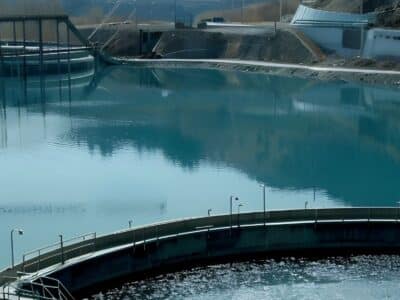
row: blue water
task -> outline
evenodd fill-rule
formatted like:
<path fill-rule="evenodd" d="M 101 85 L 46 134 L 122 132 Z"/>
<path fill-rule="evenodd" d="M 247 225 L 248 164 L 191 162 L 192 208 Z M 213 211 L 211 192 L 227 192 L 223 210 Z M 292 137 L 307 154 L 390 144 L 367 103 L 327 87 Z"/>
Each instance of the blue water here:
<path fill-rule="evenodd" d="M 136 225 L 184 217 L 206 215 L 209 208 L 216 214 L 229 212 L 229 195 L 238 195 L 243 211 L 262 210 L 262 193 L 260 183 L 267 184 L 267 209 L 317 207 L 356 206 L 397 206 L 400 199 L 400 89 L 336 82 L 326 82 L 230 71 L 184 69 L 148 69 L 125 67 L 108 67 L 96 73 L 74 74 L 64 77 L 28 78 L 27 83 L 20 79 L 0 78 L 0 268 L 10 264 L 10 229 L 23 228 L 26 234 L 14 238 L 18 261 L 24 252 L 57 241 L 59 233 L 69 237 L 89 232 L 106 233 L 127 227 L 130 219 Z"/>
<path fill-rule="evenodd" d="M 117 288 L 100 293 L 91 298 L 95 300 L 143 299 L 200 300 L 228 299 L 253 300 L 263 299 L 308 300 L 333 299 L 338 300 L 349 299 L 353 300 L 392 299 L 398 299 L 398 292 L 400 269 L 400 258 L 396 256 L 356 256 L 348 258 L 331 257 L 323 260 L 311 261 L 301 259 L 287 258 L 280 261 L 270 260 L 228 264 L 203 267 L 155 277 L 150 279 L 127 283 Z"/>

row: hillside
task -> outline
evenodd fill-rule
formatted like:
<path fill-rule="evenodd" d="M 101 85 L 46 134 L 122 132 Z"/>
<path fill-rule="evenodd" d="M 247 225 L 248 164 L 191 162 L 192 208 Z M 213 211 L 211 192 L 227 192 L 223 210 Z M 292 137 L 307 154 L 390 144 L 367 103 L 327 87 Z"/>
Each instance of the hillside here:
<path fill-rule="evenodd" d="M 248 5 L 244 8 L 243 13 L 243 21 L 252 23 L 253 22 L 279 21 L 279 16 L 280 10 L 279 1 L 269 1 L 265 3 L 257 3 Z M 196 16 L 194 24 L 197 24 L 201 19 L 205 19 L 217 16 L 223 17 L 227 20 L 233 22 L 238 22 L 242 21 L 242 13 L 240 8 L 232 8 L 234 9 L 215 10 L 207 11 L 200 14 Z M 284 2 L 283 9 L 283 15 L 289 15 L 294 14 L 297 8 L 300 3 L 300 0 L 288 0 Z"/>

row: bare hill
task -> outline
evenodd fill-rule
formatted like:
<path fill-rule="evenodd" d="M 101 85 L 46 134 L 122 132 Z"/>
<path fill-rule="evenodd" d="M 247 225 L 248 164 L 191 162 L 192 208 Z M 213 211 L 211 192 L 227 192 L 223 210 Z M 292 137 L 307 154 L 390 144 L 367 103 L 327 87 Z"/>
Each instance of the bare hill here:
<path fill-rule="evenodd" d="M 279 20 L 280 7 L 279 6 L 279 1 L 270 1 L 266 3 L 259 3 L 246 6 L 243 12 L 243 21 L 252 23 L 254 22 L 277 21 Z M 218 16 L 218 17 L 222 17 L 231 22 L 238 22 L 242 21 L 242 13 L 240 8 L 233 8 L 235 9 L 213 10 L 207 11 L 200 14 L 196 16 L 194 24 L 196 24 L 202 19 L 206 19 Z M 283 15 L 287 15 L 294 14 L 297 8 L 300 3 L 300 0 L 288 0 L 283 2 Z"/>

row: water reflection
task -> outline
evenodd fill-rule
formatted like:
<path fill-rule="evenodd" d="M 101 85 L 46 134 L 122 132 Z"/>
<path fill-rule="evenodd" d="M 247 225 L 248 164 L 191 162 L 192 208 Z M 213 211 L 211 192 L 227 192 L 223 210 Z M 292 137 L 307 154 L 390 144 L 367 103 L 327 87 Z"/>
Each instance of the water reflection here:
<path fill-rule="evenodd" d="M 100 74 L 88 74 L 77 76 L 71 86 L 72 92 L 60 91 L 58 80 L 46 81 L 45 95 L 37 82 L 29 83 L 28 97 L 23 104 L 29 111 L 45 115 L 46 111 L 82 121 L 66 129 L 58 138 L 58 142 L 80 146 L 85 145 L 91 153 L 98 152 L 105 157 L 112 156 L 119 150 L 132 147 L 141 153 L 161 150 L 164 157 L 183 168 L 192 169 L 204 163 L 233 167 L 245 173 L 251 178 L 276 188 L 297 190 L 318 189 L 351 205 L 394 205 L 400 194 L 396 178 L 400 175 L 399 162 L 399 140 L 397 114 L 399 110 L 398 90 L 341 83 L 312 82 L 298 79 L 231 72 L 205 70 L 137 69 L 116 67 L 104 69 Z M 9 106 L 21 106 L 19 93 L 13 94 L 17 88 L 6 82 L 2 100 Z M 6 109 L 3 105 L 1 139 L 3 148 L 7 145 Z M 59 101 L 62 94 L 72 94 L 72 100 L 65 104 Z"/>
<path fill-rule="evenodd" d="M 268 208 L 304 207 L 305 200 L 315 207 L 339 205 L 366 206 L 394 206 L 400 198 L 400 187 L 396 181 L 400 174 L 399 89 L 335 82 L 331 83 L 249 73 L 186 69 L 147 69 L 127 67 L 108 67 L 96 73 L 88 72 L 59 77 L 29 78 L 26 82 L 9 78 L 0 79 L 0 157 L 1 173 L 0 206 L 20 212 L 21 205 L 27 208 L 46 207 L 49 203 L 58 207 L 71 207 L 71 203 L 80 203 L 76 210 L 65 210 L 67 214 L 84 214 L 83 218 L 74 226 L 68 216 L 56 229 L 74 233 L 87 229 L 108 231 L 118 227 L 133 215 L 138 216 L 137 224 L 163 219 L 203 214 L 211 207 L 218 213 L 226 212 L 228 196 L 235 191 L 245 198 L 245 210 L 260 209 L 258 181 L 268 185 Z M 34 216 L 29 222 L 37 222 Z"/>

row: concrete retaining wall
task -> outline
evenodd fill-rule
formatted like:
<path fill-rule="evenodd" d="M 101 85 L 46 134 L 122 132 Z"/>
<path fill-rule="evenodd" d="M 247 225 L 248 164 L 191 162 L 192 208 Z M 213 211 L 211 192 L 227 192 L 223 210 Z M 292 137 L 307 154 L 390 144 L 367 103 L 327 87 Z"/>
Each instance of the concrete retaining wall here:
<path fill-rule="evenodd" d="M 236 227 L 232 231 L 228 228 L 180 235 L 128 245 L 118 250 L 91 258 L 48 274 L 50 276 L 60 279 L 72 293 L 78 296 L 83 296 L 89 293 L 98 291 L 109 283 L 113 283 L 131 278 L 138 278 L 149 272 L 154 273 L 173 270 L 193 265 L 206 264 L 212 262 L 221 262 L 233 259 L 275 255 L 273 256 L 291 255 L 318 256 L 328 252 L 332 254 L 383 251 L 392 251 L 400 248 L 400 224 L 389 222 L 374 222 L 363 221 L 359 222 L 338 222 L 298 224 L 283 224 L 277 225 Z"/>
<path fill-rule="evenodd" d="M 17 271 L 25 271 L 33 274 L 23 280 L 34 280 L 39 276 L 47 276 L 59 278 L 74 293 L 79 295 L 96 290 L 100 284 L 122 280 L 132 276 L 140 277 L 149 272 L 169 271 L 190 265 L 206 263 L 262 255 L 318 255 L 325 251 L 333 252 L 372 251 L 391 251 L 400 249 L 400 208 L 341 208 L 339 209 L 314 209 L 260 212 L 239 214 L 215 216 L 186 219 L 160 223 L 84 240 L 40 255 L 26 260 L 12 269 L 7 269 L 0 273 L 1 286 L 11 280 L 2 276 L 15 276 Z M 63 256 L 66 264 L 60 264 Z"/>

